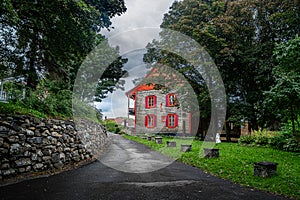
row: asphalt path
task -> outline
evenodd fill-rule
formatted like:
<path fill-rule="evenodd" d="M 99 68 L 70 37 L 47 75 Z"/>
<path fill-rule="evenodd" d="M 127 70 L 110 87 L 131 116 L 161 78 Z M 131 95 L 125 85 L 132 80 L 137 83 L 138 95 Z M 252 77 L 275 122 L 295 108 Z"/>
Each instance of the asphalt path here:
<path fill-rule="evenodd" d="M 245 187 L 217 178 L 198 169 L 176 161 L 172 162 L 167 158 L 157 153 L 152 151 L 148 147 L 125 139 L 118 135 L 110 135 L 111 144 L 100 159 L 78 169 L 46 177 L 42 177 L 0 187 L 0 199 L 5 200 L 31 199 L 44 200 L 52 199 L 63 200 L 103 200 L 110 199 L 115 200 L 138 199 L 148 200 L 157 199 L 161 200 L 166 199 L 203 199 L 208 200 L 212 199 L 231 200 L 271 200 L 288 199 L 283 197 Z M 166 165 L 158 170 L 150 171 L 157 166 L 157 160 Z M 149 168 L 149 162 L 152 166 Z"/>

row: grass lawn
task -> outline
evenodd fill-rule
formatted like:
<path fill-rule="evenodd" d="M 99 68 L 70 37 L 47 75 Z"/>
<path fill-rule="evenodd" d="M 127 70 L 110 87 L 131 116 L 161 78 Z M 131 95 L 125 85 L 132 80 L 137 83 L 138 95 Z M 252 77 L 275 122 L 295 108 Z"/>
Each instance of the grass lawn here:
<path fill-rule="evenodd" d="M 236 143 L 223 143 L 215 145 L 215 148 L 220 148 L 220 157 L 211 159 L 203 158 L 203 145 L 206 145 L 202 141 L 192 140 L 163 138 L 163 144 L 157 144 L 153 141 L 145 140 L 139 137 L 135 137 L 126 135 L 124 137 L 144 144 L 151 147 L 151 148 L 168 156 L 176 158 L 180 161 L 187 164 L 198 167 L 207 172 L 239 184 L 283 195 L 300 199 L 300 154 L 281 151 L 263 147 L 254 147 L 242 146 Z M 263 178 L 254 176 L 254 162 L 258 162 L 261 161 L 269 161 L 278 163 L 277 170 L 277 175 L 271 176 L 273 177 Z M 180 144 L 192 144 L 192 151 L 184 153 L 180 152 Z M 166 148 L 166 142 L 168 140 L 176 141 L 177 147 Z"/>

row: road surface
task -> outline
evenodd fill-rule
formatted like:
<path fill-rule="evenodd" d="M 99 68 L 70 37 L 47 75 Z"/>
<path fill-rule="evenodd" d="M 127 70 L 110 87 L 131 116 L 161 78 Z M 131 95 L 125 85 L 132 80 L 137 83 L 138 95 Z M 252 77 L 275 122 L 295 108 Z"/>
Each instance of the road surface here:
<path fill-rule="evenodd" d="M 162 162 L 169 163 L 169 159 L 157 153 L 152 151 L 148 147 L 125 139 L 118 135 L 110 135 L 111 144 L 104 154 L 99 160 L 75 170 L 47 177 L 38 178 L 0 187 L 0 199 L 5 200 L 31 199 L 44 200 L 104 200 L 108 199 L 117 200 L 121 200 L 132 199 L 137 200 L 141 199 L 145 200 L 160 199 L 178 199 L 182 200 L 187 199 L 203 199 L 208 200 L 212 199 L 229 200 L 266 200 L 287 199 L 285 198 L 264 192 L 242 187 L 225 180 L 220 179 L 205 173 L 198 169 L 176 161 L 165 167 L 151 172 L 143 173 L 143 171 L 148 169 L 147 163 L 151 163 L 155 167 L 156 160 L 161 158 Z M 125 171 L 139 169 L 135 166 L 141 163 L 141 171 L 137 170 L 136 173 L 129 173 Z"/>

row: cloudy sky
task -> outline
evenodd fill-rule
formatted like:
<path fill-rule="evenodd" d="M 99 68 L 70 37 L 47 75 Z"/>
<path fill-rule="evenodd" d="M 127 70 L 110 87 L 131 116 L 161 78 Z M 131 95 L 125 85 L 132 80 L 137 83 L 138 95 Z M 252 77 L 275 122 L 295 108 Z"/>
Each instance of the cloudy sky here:
<path fill-rule="evenodd" d="M 174 1 L 175 0 L 125 0 L 127 11 L 125 14 L 116 17 L 112 19 L 112 25 L 114 28 L 109 31 L 103 30 L 102 32 L 109 40 L 111 46 L 118 46 L 120 49 L 120 54 L 124 57 L 128 58 L 128 62 L 123 68 L 129 72 L 129 77 L 124 78 L 125 82 L 125 91 L 117 90 L 111 94 L 99 104 L 96 106 L 102 109 L 103 115 L 112 118 L 123 116 L 123 117 L 127 116 L 127 107 L 128 101 L 124 93 L 134 87 L 132 80 L 138 78 L 144 77 L 148 70 L 142 60 L 146 45 L 154 39 L 158 39 L 158 34 L 160 30 L 159 27 L 162 21 L 163 16 L 168 10 Z"/>

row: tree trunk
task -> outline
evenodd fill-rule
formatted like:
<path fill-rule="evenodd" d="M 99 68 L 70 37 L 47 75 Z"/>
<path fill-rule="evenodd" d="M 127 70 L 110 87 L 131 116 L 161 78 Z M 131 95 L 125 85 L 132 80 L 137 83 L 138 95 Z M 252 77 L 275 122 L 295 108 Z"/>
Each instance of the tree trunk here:
<path fill-rule="evenodd" d="M 33 34 L 33 37 L 30 45 L 30 49 L 28 53 L 28 60 L 29 60 L 27 64 L 27 78 L 26 83 L 27 81 L 27 87 L 29 87 L 31 89 L 35 90 L 38 83 L 38 78 L 36 66 L 36 60 L 38 48 L 37 46 L 39 45 L 37 44 L 38 38 L 38 34 L 36 33 L 37 34 Z M 27 89 L 26 92 L 26 96 L 27 98 L 30 94 L 30 90 Z"/>

